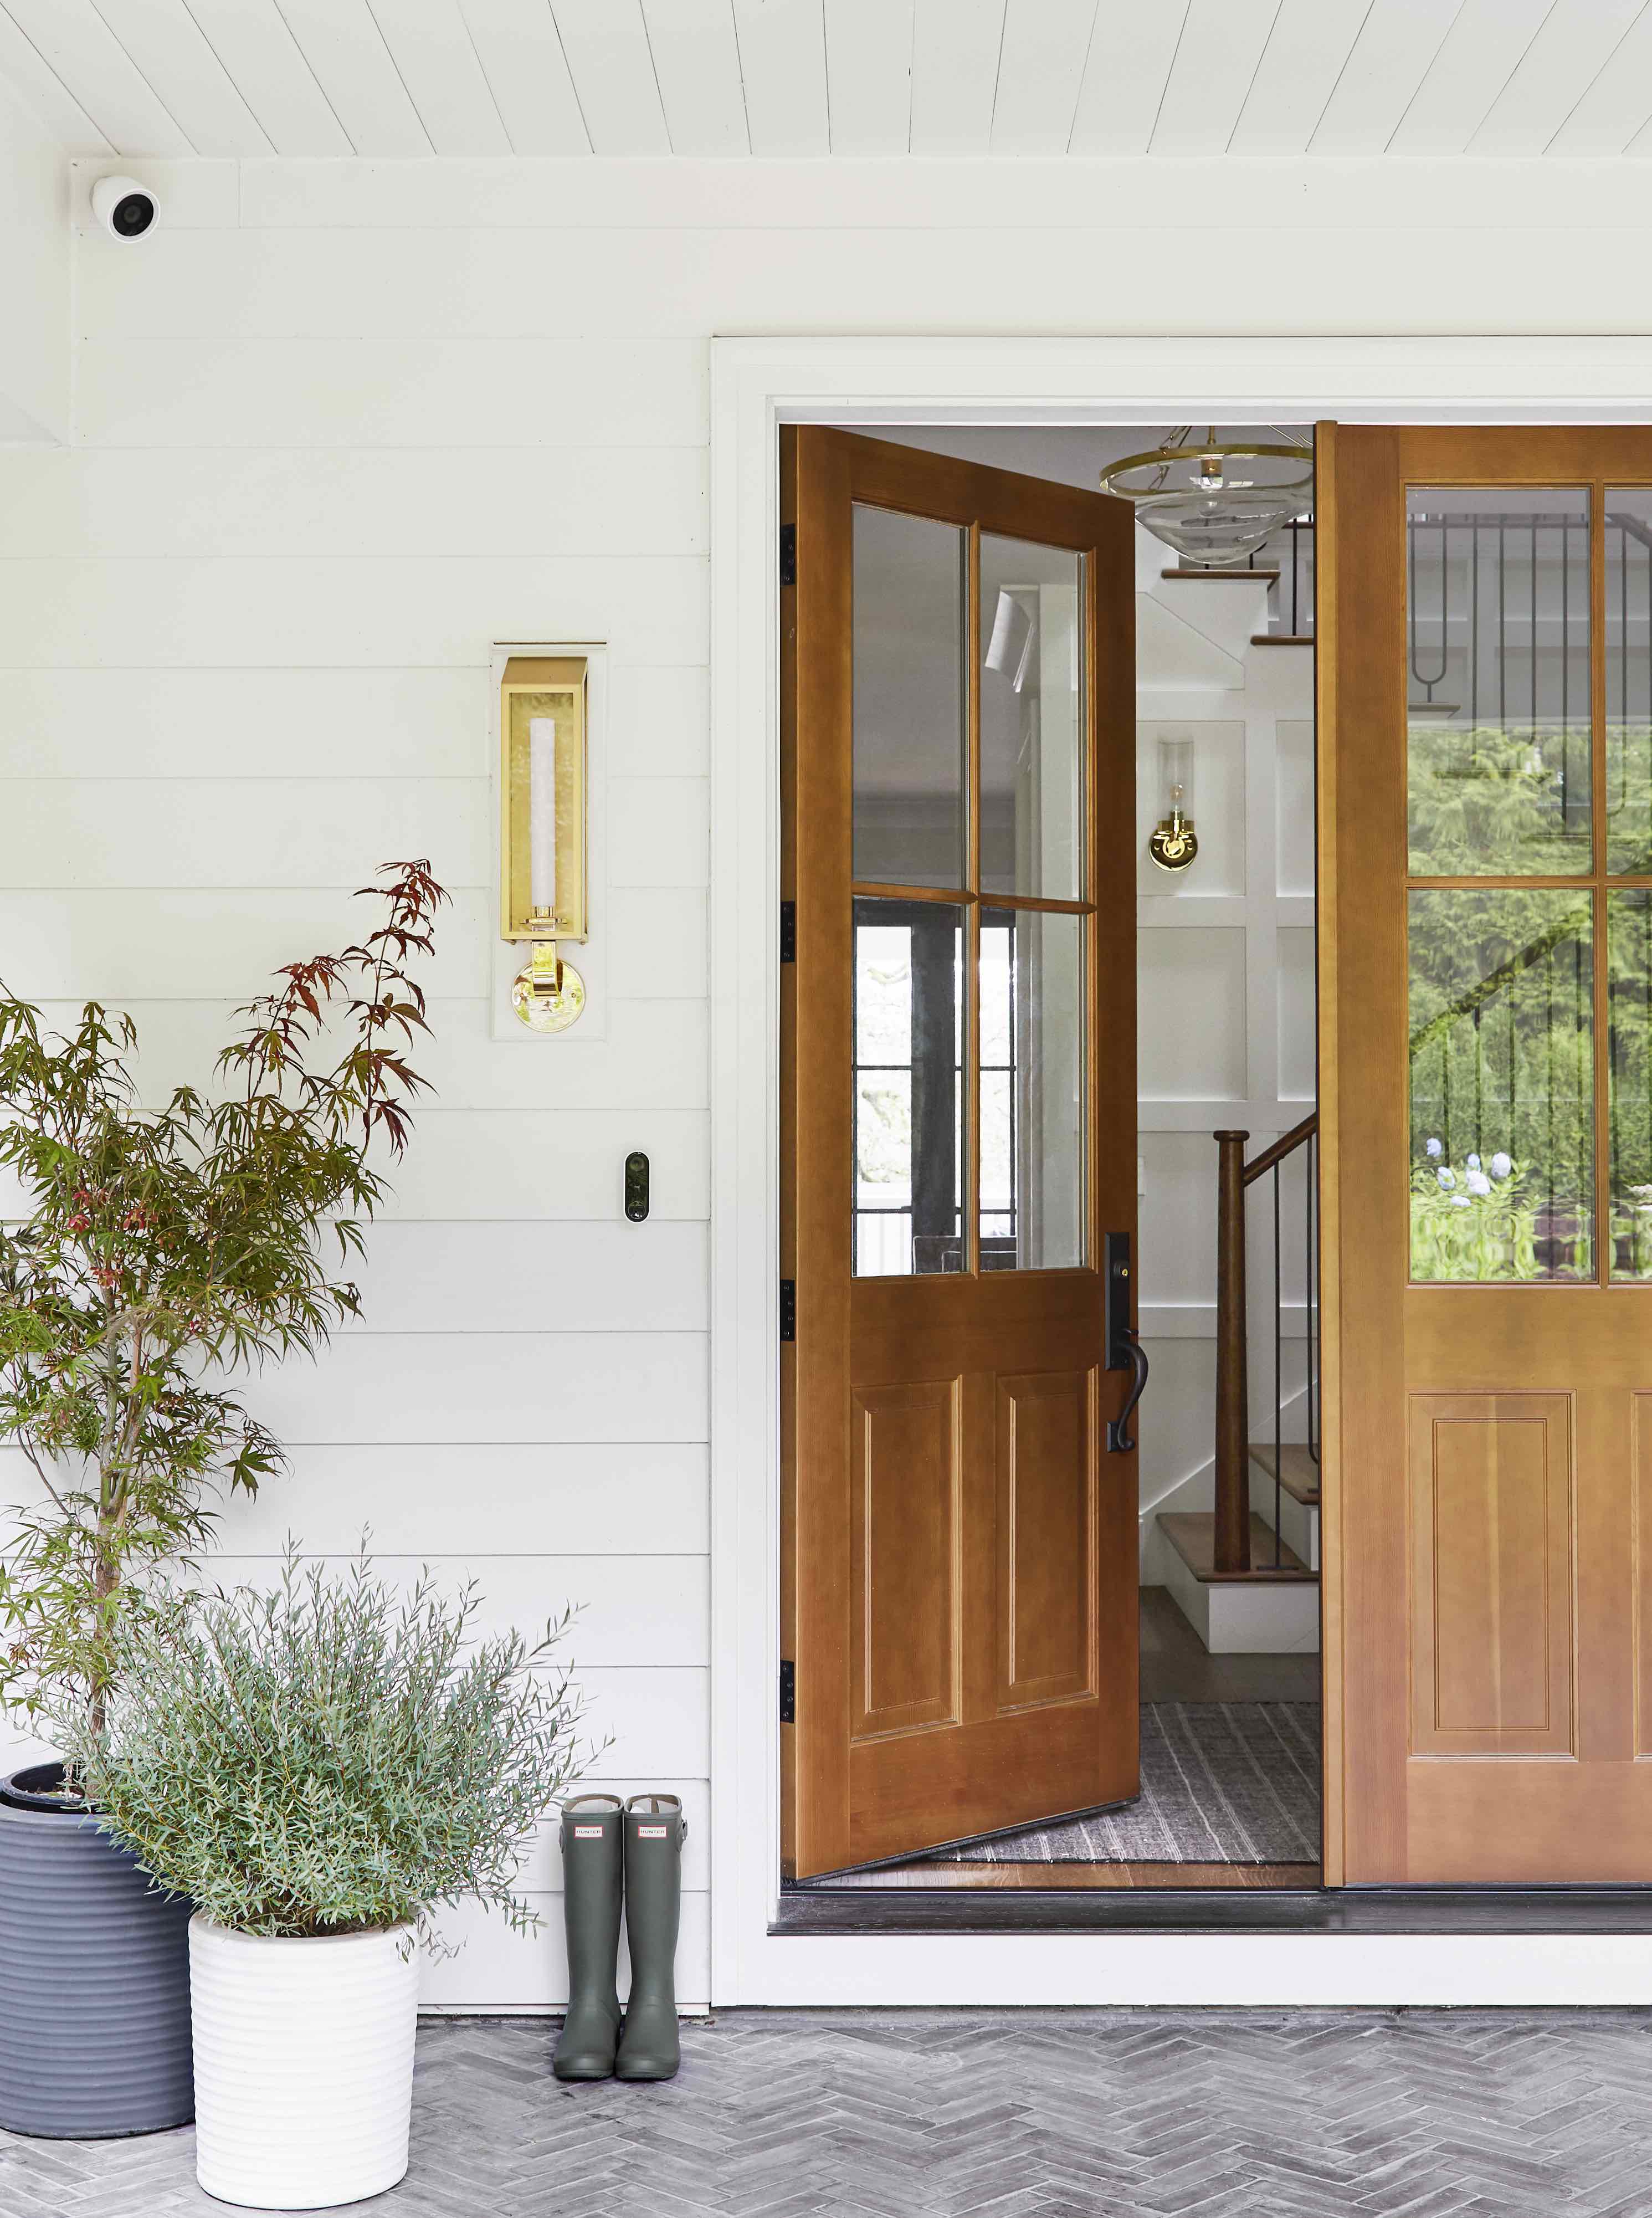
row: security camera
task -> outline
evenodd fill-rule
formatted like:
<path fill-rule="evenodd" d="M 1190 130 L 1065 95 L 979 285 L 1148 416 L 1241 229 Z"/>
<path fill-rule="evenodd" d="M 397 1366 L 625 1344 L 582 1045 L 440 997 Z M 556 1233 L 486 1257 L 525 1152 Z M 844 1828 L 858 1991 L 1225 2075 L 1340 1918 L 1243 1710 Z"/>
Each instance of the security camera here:
<path fill-rule="evenodd" d="M 127 242 L 139 238 L 153 226 L 158 211 L 155 197 L 148 189 L 129 177 L 105 176 L 94 183 L 90 203 L 95 217 L 109 235 L 119 241 Z"/>

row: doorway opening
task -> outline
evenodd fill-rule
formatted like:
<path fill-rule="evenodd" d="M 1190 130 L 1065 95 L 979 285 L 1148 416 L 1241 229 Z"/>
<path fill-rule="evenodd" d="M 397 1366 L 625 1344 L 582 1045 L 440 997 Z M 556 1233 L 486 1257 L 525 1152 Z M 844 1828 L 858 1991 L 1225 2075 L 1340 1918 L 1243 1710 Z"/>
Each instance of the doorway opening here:
<path fill-rule="evenodd" d="M 1137 1325 L 1151 1373 L 1135 1416 L 1135 1685 L 1115 1689 L 1135 1710 L 1138 1791 L 1120 1803 L 1077 1811 L 1053 1786 L 1048 1817 L 1010 1828 L 934 1837 L 922 1852 L 851 1865 L 788 1883 L 852 1890 L 1309 1887 L 1320 1885 L 1321 1781 L 1315 1096 L 1314 520 L 1307 503 L 1237 567 L 1192 562 L 1134 522 L 1134 868 L 1096 887 L 1098 908 L 1127 908 L 1135 961 Z M 920 591 L 909 518 L 856 536 L 856 715 L 875 714 L 881 688 L 907 743 L 888 751 L 884 790 L 856 824 L 853 878 L 882 889 L 854 902 L 852 1006 L 853 1272 L 885 1279 L 966 1269 L 965 1117 L 973 1080 L 978 1207 L 971 1251 L 978 1274 L 1076 1262 L 1060 1243 L 1080 1217 L 1050 1141 L 1050 1105 L 1074 1085 L 1049 1013 L 1065 976 L 1058 925 L 979 896 L 975 920 L 934 898 L 896 900 L 925 842 L 956 845 L 962 831 L 914 769 L 919 678 L 960 658 L 941 567 Z M 1051 857 L 1049 793 L 1062 784 L 1062 722 L 1077 694 L 1070 559 L 979 531 L 971 669 L 956 672 L 960 699 L 979 685 L 976 792 L 984 889 L 994 883 L 988 847 L 1005 846 L 997 882 L 1031 895 L 1073 889 Z M 903 426 L 860 435 L 1087 493 L 1107 467 L 1149 443 L 1140 428 Z M 1216 438 L 1309 443 L 1309 426 L 1221 425 Z M 1154 834 L 1167 821 L 1196 835 L 1192 859 L 1166 869 Z M 891 618 L 881 641 L 862 604 L 877 602 Z M 1043 877 L 1027 877 L 1028 817 Z"/>

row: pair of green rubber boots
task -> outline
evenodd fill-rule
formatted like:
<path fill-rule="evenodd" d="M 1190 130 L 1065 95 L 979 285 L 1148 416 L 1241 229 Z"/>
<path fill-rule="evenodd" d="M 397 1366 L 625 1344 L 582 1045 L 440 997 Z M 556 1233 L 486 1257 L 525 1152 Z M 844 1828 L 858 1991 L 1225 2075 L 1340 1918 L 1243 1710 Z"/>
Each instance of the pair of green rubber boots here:
<path fill-rule="evenodd" d="M 682 1847 L 686 1831 L 678 1796 L 659 1794 L 634 1796 L 627 1803 L 610 1794 L 582 1794 L 562 1806 L 561 1832 L 570 2001 L 554 2058 L 554 2073 L 560 2080 L 660 2081 L 675 2076 L 681 2061 L 673 1972 L 680 1918 Z M 616 1977 L 623 1897 L 632 1977 L 622 2020 Z"/>

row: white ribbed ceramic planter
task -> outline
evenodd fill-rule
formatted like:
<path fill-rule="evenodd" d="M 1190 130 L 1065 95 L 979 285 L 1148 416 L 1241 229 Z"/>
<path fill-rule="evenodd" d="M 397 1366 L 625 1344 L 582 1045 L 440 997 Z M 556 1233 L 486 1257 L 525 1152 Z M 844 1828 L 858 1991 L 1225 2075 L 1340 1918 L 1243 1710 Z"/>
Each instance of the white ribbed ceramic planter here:
<path fill-rule="evenodd" d="M 228 1931 L 196 1913 L 189 1925 L 191 2003 L 195 2052 L 198 2178 L 204 2190 L 224 2202 L 263 2209 L 303 2209 L 332 2207 L 382 2193 L 403 2177 L 407 2165 L 418 1970 L 411 1928 L 319 1939 L 264 1938 Z"/>

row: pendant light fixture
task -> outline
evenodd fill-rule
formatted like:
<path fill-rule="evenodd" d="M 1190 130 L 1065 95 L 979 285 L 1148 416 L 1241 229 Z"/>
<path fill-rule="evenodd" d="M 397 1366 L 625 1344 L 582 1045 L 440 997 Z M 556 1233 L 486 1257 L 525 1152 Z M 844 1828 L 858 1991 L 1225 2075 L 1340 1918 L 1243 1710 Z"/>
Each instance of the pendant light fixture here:
<path fill-rule="evenodd" d="M 1217 440 L 1215 426 L 1209 426 L 1203 442 L 1195 440 L 1193 425 L 1173 428 L 1160 449 L 1124 457 L 1100 473 L 1101 490 L 1133 502 L 1139 522 L 1187 561 L 1212 568 L 1241 567 L 1277 530 L 1309 510 L 1313 493 L 1313 459 L 1310 442 L 1300 435 L 1282 431 L 1280 444 Z"/>

